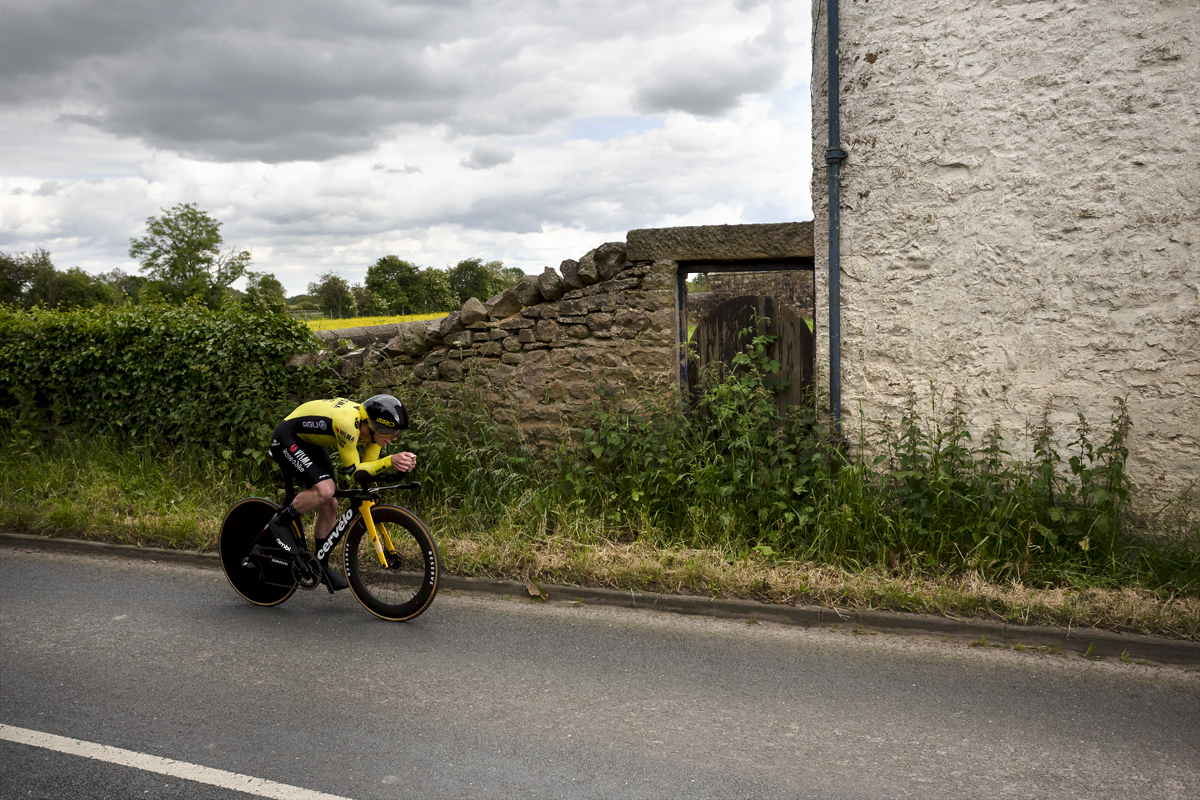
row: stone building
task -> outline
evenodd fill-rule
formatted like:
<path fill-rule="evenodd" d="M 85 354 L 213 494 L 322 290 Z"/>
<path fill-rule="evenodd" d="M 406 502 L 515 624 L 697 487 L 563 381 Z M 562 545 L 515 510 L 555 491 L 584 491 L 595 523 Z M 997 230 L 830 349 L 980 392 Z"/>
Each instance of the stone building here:
<path fill-rule="evenodd" d="M 841 0 L 839 18 L 841 167 L 840 242 L 842 409 L 848 425 L 864 415 L 869 431 L 896 415 L 909 392 L 962 393 L 975 440 L 997 420 L 1015 454 L 1022 450 L 1028 425 L 1041 419 L 1045 409 L 1065 442 L 1082 411 L 1095 427 L 1104 428 L 1115 398 L 1126 398 L 1132 419 L 1129 467 L 1140 511 L 1156 512 L 1172 501 L 1195 510 L 1200 504 L 1200 148 L 1200 15 L 1193 0 L 964 3 L 947 0 Z M 813 3 L 813 134 L 817 364 L 829 364 L 829 208 L 825 170 L 828 133 L 827 2 Z"/>

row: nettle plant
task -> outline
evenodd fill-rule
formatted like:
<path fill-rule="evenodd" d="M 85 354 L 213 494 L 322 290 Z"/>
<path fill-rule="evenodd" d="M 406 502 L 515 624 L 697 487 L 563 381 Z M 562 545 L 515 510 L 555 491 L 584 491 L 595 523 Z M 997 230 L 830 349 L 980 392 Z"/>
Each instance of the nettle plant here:
<path fill-rule="evenodd" d="M 557 486 L 564 502 L 579 504 L 606 518 L 620 535 L 692 547 L 715 546 L 777 558 L 813 559 L 857 568 L 871 564 L 944 572 L 974 567 L 994 577 L 1055 581 L 1074 568 L 1092 572 L 1116 565 L 1122 514 L 1128 508 L 1130 486 L 1125 466 L 1129 418 L 1123 401 L 1117 401 L 1108 437 L 1097 445 L 1082 414 L 1064 464 L 1047 421 L 1036 431 L 1032 463 L 1013 459 L 995 425 L 975 448 L 960 395 L 944 413 L 933 402 L 923 414 L 914 393 L 904 408 L 898 430 L 885 431 L 881 441 L 868 448 L 863 432 L 855 455 L 822 424 L 814 402 L 781 416 L 776 407 L 779 365 L 769 356 L 773 337 L 745 330 L 749 343 L 728 368 L 712 367 L 686 409 L 668 402 L 626 410 L 612 400 L 597 403 L 579 449 L 558 460 Z M 885 450 L 871 461 L 864 453 Z"/>
<path fill-rule="evenodd" d="M 892 563 L 902 556 L 922 556 L 930 564 L 956 560 L 994 574 L 1023 578 L 1051 563 L 1060 565 L 1070 562 L 1099 568 L 1116 557 L 1122 516 L 1129 506 L 1130 482 L 1125 469 L 1130 418 L 1123 399 L 1117 398 L 1107 439 L 1097 447 L 1091 439 L 1091 429 L 1082 413 L 1073 439 L 1067 444 L 1068 457 L 1065 469 L 1047 409 L 1040 424 L 1031 430 L 1033 460 L 1020 462 L 1007 451 L 998 424 L 987 431 L 978 450 L 972 449 L 961 396 L 956 393 L 950 409 L 940 414 L 932 391 L 928 417 L 922 418 L 913 392 L 902 414 L 899 432 L 887 432 L 888 454 L 876 457 L 875 492 L 880 501 L 880 522 Z"/>
<path fill-rule="evenodd" d="M 828 457 L 812 408 L 798 408 L 782 419 L 776 411 L 776 394 L 786 387 L 778 381 L 779 363 L 769 356 L 774 337 L 751 329 L 742 332 L 750 342 L 727 369 L 716 363 L 705 370 L 698 389 L 686 408 L 668 399 L 648 408 L 626 409 L 608 399 L 597 403 L 583 436 L 582 448 L 559 462 L 562 491 L 572 501 L 587 504 L 621 525 L 646 524 L 664 538 L 688 545 L 720 544 L 771 552 L 795 549 L 794 533 L 810 524 L 814 510 L 809 499 L 812 477 Z"/>

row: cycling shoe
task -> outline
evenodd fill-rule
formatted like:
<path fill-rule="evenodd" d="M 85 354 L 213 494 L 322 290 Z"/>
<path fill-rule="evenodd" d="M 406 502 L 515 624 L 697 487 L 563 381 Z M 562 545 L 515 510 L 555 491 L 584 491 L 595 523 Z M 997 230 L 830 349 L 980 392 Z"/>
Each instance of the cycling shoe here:
<path fill-rule="evenodd" d="M 349 588 L 349 584 L 343 576 L 329 566 L 328 562 L 322 561 L 320 563 L 322 571 L 322 582 L 332 591 L 338 591 Z"/>

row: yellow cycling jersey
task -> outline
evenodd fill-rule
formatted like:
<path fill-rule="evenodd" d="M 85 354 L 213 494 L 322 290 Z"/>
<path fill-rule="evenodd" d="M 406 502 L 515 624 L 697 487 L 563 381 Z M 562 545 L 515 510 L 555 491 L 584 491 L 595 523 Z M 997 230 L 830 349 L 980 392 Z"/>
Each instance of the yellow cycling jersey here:
<path fill-rule="evenodd" d="M 378 444 L 366 443 L 361 462 L 358 453 L 360 430 L 359 422 L 367 418 L 360 404 L 344 398 L 336 398 L 310 401 L 301 405 L 285 418 L 295 435 L 304 441 L 321 446 L 336 448 L 343 465 L 351 475 L 362 469 L 373 476 L 391 467 L 390 457 L 379 458 L 381 448 Z"/>

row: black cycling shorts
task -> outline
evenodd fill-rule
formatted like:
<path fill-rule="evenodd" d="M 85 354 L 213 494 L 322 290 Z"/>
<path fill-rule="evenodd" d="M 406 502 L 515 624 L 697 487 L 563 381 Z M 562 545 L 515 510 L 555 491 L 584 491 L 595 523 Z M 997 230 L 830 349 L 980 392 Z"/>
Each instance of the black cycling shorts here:
<path fill-rule="evenodd" d="M 268 453 L 280 466 L 285 476 L 298 477 L 310 488 L 323 480 L 335 479 L 334 467 L 325 447 L 303 441 L 296 436 L 289 422 L 285 420 L 277 425 L 273 433 L 271 445 Z"/>

